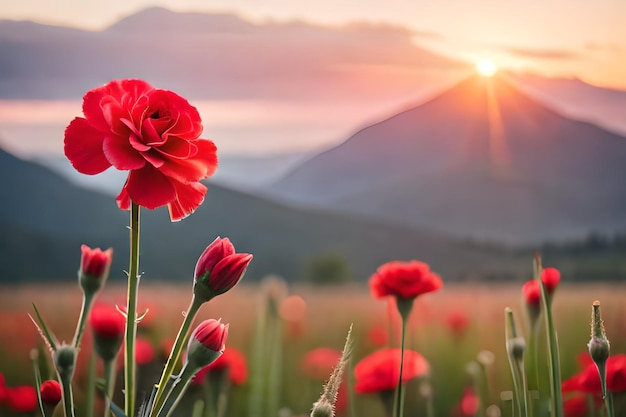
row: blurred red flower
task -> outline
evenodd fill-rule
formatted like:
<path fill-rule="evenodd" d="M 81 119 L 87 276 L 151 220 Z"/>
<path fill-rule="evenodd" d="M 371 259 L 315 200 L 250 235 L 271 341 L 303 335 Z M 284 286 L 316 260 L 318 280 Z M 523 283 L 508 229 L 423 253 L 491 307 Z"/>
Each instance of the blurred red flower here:
<path fill-rule="evenodd" d="M 302 359 L 301 364 L 301 371 L 309 378 L 320 381 L 326 381 L 338 363 L 342 355 L 342 352 L 336 349 L 321 347 L 307 352 Z"/>
<path fill-rule="evenodd" d="M 380 266 L 370 279 L 369 283 L 372 294 L 375 298 L 382 298 L 386 296 L 394 296 L 405 299 L 412 299 L 422 294 L 435 291 L 442 287 L 443 283 L 439 275 L 432 272 L 427 264 L 416 260 L 407 262 L 393 261 L 384 264 Z"/>
<path fill-rule="evenodd" d="M 540 289 L 538 281 L 533 279 L 528 281 L 523 284 L 522 289 L 522 293 L 525 301 L 527 305 L 534 307 L 539 307 L 540 303 Z"/>
<path fill-rule="evenodd" d="M 478 396 L 472 386 L 467 386 L 464 390 L 462 397 L 460 401 L 455 408 L 453 415 L 456 417 L 472 417 L 476 415 L 479 409 L 480 401 Z"/>
<path fill-rule="evenodd" d="M 124 316 L 114 307 L 103 304 L 96 304 L 93 308 L 90 315 L 89 321 L 95 335 L 100 338 L 105 339 L 120 339 L 124 336 L 126 320 Z"/>
<path fill-rule="evenodd" d="M 14 387 L 8 388 L 7 403 L 8 407 L 14 412 L 19 413 L 34 413 L 38 408 L 38 402 L 37 393 L 35 387 L 28 385 Z"/>
<path fill-rule="evenodd" d="M 61 387 L 58 381 L 54 380 L 47 380 L 42 383 L 40 387 L 41 400 L 45 404 L 54 405 L 58 404 L 61 400 L 62 396 L 62 392 Z"/>
<path fill-rule="evenodd" d="M 463 311 L 451 311 L 446 317 L 445 321 L 446 325 L 450 330 L 454 336 L 458 337 L 462 337 L 466 332 L 470 324 L 469 316 Z"/>
<path fill-rule="evenodd" d="M 144 365 L 148 364 L 153 361 L 155 357 L 155 353 L 154 348 L 151 342 L 147 339 L 143 337 L 137 337 L 135 343 L 135 360 L 138 365 Z"/>
<path fill-rule="evenodd" d="M 248 373 L 247 365 L 245 357 L 242 352 L 234 348 L 226 347 L 222 355 L 213 362 L 203 368 L 195 374 L 192 380 L 192 383 L 197 384 L 201 383 L 208 374 L 226 372 L 228 372 L 229 381 L 233 385 L 238 386 L 244 384 L 247 379 Z"/>
<path fill-rule="evenodd" d="M 541 276 L 542 281 L 548 294 L 552 294 L 556 288 L 559 283 L 561 278 L 561 274 L 556 268 L 552 267 L 548 267 L 543 270 Z"/>
<path fill-rule="evenodd" d="M 593 394 L 601 395 L 601 387 L 600 378 L 595 364 L 591 362 L 578 374 L 562 382 L 562 388 L 564 392 L 578 391 Z M 619 354 L 621 355 L 610 356 L 606 363 L 606 376 L 607 390 L 613 392 L 621 392 L 626 391 L 626 354 Z"/>
<path fill-rule="evenodd" d="M 588 406 L 588 398 L 584 395 L 576 395 L 563 400 L 563 407 L 564 417 L 584 417 L 588 416 L 589 407 Z M 595 403 L 598 403 L 597 399 Z"/>
<path fill-rule="evenodd" d="M 83 99 L 83 112 L 85 117 L 77 117 L 66 127 L 64 145 L 65 155 L 79 172 L 92 175 L 100 173 L 112 166 L 120 170 L 131 171 L 117 199 L 118 206 L 122 209 L 129 209 L 131 200 L 141 206 L 151 209 L 167 205 L 172 221 L 180 220 L 194 211 L 202 203 L 207 189 L 199 181 L 213 175 L 217 166 L 216 146 L 211 141 L 199 138 L 203 128 L 199 113 L 187 100 L 168 90 L 156 89 L 145 81 L 125 79 L 111 82 L 86 93 Z"/>
<path fill-rule="evenodd" d="M 387 348 L 375 352 L 364 358 L 355 366 L 354 373 L 356 380 L 355 387 L 355 391 L 359 393 L 369 393 L 394 390 L 398 385 L 401 350 L 398 348 Z M 427 375 L 429 371 L 429 365 L 425 358 L 417 352 L 412 350 L 405 350 L 404 359 L 404 366 L 402 378 L 403 384 L 414 378 Z"/>

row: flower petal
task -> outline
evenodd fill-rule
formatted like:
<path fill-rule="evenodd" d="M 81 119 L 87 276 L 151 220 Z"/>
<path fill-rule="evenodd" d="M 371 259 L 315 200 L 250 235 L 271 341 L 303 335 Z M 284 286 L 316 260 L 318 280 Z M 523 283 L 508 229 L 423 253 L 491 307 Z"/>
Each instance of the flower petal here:
<path fill-rule="evenodd" d="M 150 165 L 146 164 L 142 169 L 131 171 L 128 178 L 125 188 L 131 201 L 132 201 L 145 208 L 152 209 L 163 206 L 169 203 L 177 197 L 177 192 L 171 181 Z"/>
<path fill-rule="evenodd" d="M 162 173 L 172 178 L 184 183 L 195 182 L 208 177 L 214 174 L 217 168 L 218 161 L 217 156 L 217 150 L 215 145 L 212 141 L 201 139 L 193 142 L 198 150 L 195 156 L 191 158 L 183 160 L 166 158 L 164 165 L 159 169 Z"/>
<path fill-rule="evenodd" d="M 130 208 L 130 198 L 126 190 L 126 183 L 117 197 L 116 196 L 116 201 L 118 205 L 118 207 L 122 210 L 129 210 Z"/>
<path fill-rule="evenodd" d="M 64 146 L 65 154 L 75 168 L 81 173 L 92 175 L 97 174 L 109 168 L 111 164 L 105 156 L 103 149 L 103 133 L 94 128 L 85 118 L 76 118 L 70 122 L 65 131 Z"/>
<path fill-rule="evenodd" d="M 103 146 L 104 153 L 111 164 L 120 170 L 134 170 L 142 168 L 146 163 L 145 159 L 132 146 L 129 138 L 125 138 L 118 136 L 109 136 L 105 138 Z"/>
<path fill-rule="evenodd" d="M 191 214 L 201 205 L 204 199 L 207 189 L 204 185 L 198 182 L 187 184 L 185 184 L 173 180 L 171 181 L 176 190 L 176 198 L 168 205 L 171 221 L 179 221 Z"/>

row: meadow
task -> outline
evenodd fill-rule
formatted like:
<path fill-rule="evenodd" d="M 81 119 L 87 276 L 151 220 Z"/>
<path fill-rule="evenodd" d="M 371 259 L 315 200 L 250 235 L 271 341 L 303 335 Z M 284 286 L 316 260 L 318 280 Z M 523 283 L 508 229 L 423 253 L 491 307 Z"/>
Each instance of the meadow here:
<path fill-rule="evenodd" d="M 352 378 L 352 366 L 368 354 L 385 346 L 399 346 L 400 320 L 394 305 L 372 298 L 365 284 L 320 287 L 288 285 L 274 277 L 258 284 L 243 283 L 203 306 L 197 319 L 220 318 L 231 325 L 227 346 L 236 348 L 246 355 L 248 375 L 242 386 L 232 386 L 227 416 L 239 417 L 270 414 L 251 409 L 250 401 L 252 386 L 259 378 L 255 373 L 253 361 L 258 320 L 272 304 L 267 304 L 268 296 L 274 301 L 281 335 L 280 360 L 271 365 L 279 371 L 272 380 L 279 388 L 276 394 L 281 416 L 308 416 L 312 403 L 318 399 L 324 381 L 312 379 L 303 369 L 302 362 L 305 354 L 315 348 L 326 347 L 341 350 L 351 323 L 355 343 L 348 378 Z M 504 310 L 508 305 L 515 312 L 518 323 L 527 334 L 520 283 L 506 284 L 445 284 L 441 291 L 417 297 L 408 326 L 407 347 L 421 353 L 430 364 L 429 376 L 407 384 L 407 416 L 423 415 L 427 406 L 424 395 L 431 396 L 436 416 L 453 416 L 466 387 L 484 384 L 489 404 L 495 404 L 489 415 L 511 416 L 511 403 L 505 399 L 513 387 L 505 349 Z M 31 302 L 35 304 L 59 339 L 71 340 L 80 308 L 81 293 L 77 285 L 33 285 L 0 287 L 0 371 L 9 386 L 34 383 L 29 351 L 43 345 L 28 314 L 34 314 Z M 619 284 L 568 284 L 566 276 L 557 289 L 553 305 L 560 346 L 562 379 L 566 379 L 580 370 L 579 355 L 587 355 L 591 306 L 594 300 L 600 300 L 612 354 L 626 353 L 626 286 Z M 138 333 L 149 341 L 154 351 L 148 362 L 139 366 L 139 393 L 144 392 L 155 382 L 163 366 L 165 346 L 175 335 L 191 296 L 191 286 L 152 283 L 147 279 L 141 283 L 138 311 L 150 310 L 138 327 Z M 352 415 L 360 417 L 384 416 L 383 405 L 376 394 L 354 394 Z M 76 394 L 79 404 L 84 395 L 82 382 L 87 369 L 90 335 L 86 334 L 77 367 Z M 126 287 L 110 285 L 100 295 L 99 302 L 124 305 Z M 544 349 L 540 348 L 539 372 L 546 372 Z M 191 415 L 191 400 L 174 415 Z M 545 329 L 540 334 L 540 346 L 545 346 Z M 476 376 L 477 369 L 484 371 L 485 379 Z M 190 389 L 189 397 L 199 394 Z M 337 415 L 350 415 L 343 411 Z"/>

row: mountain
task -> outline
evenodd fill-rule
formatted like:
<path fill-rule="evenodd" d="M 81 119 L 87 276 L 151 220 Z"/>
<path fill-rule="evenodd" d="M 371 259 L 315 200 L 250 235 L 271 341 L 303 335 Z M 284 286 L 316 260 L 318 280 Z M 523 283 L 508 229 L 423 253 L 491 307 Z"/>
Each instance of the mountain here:
<path fill-rule="evenodd" d="M 141 211 L 141 269 L 146 279 L 187 281 L 191 279 L 196 261 L 203 249 L 218 235 L 230 238 L 239 251 L 254 253 L 254 259 L 248 271 L 248 280 L 254 280 L 268 274 L 278 274 L 291 281 L 301 278 L 311 263 L 318 257 L 331 253 L 339 253 L 349 265 L 356 279 L 365 280 L 381 263 L 394 259 L 421 259 L 429 263 L 448 280 L 474 279 L 478 277 L 505 278 L 519 278 L 520 263 L 514 255 L 504 250 L 476 246 L 408 228 L 391 226 L 371 221 L 319 210 L 292 208 L 254 196 L 209 183 L 209 191 L 205 202 L 194 214 L 181 222 L 171 223 L 165 209 Z M 95 247 L 113 247 L 115 251 L 111 280 L 120 280 L 127 265 L 128 241 L 128 213 L 118 210 L 112 197 L 76 186 L 47 168 L 18 158 L 0 149 L 0 175 L 3 179 L 3 203 L 0 207 L 0 282 L 22 282 L 32 280 L 74 280 L 80 257 L 80 243 Z"/>
<path fill-rule="evenodd" d="M 598 124 L 621 135 L 626 135 L 626 118 L 623 111 L 626 107 L 626 91 L 591 85 L 577 78 L 550 78 L 529 74 L 511 74 L 517 85 L 525 92 L 544 103 L 557 109 L 566 116 Z"/>
<path fill-rule="evenodd" d="M 269 194 L 295 204 L 337 209 L 401 225 L 417 226 L 453 236 L 525 244 L 585 236 L 591 232 L 612 234 L 626 229 L 626 196 L 621 179 L 626 175 L 626 138 L 589 123 L 566 118 L 523 93 L 503 76 L 488 78 L 474 76 L 463 81 L 430 101 L 363 129 L 341 144 L 306 161 L 268 188 Z"/>

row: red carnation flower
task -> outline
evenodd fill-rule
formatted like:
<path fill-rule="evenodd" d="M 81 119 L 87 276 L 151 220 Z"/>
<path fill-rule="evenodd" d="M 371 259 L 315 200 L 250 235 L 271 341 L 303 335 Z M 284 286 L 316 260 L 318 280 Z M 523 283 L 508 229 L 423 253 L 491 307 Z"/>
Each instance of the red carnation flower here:
<path fill-rule="evenodd" d="M 419 261 L 414 260 L 409 262 L 394 261 L 386 263 L 379 267 L 375 274 L 373 274 L 369 281 L 371 292 L 375 298 L 382 298 L 386 296 L 394 296 L 405 299 L 412 299 L 422 294 L 435 291 L 442 287 L 443 283 L 439 275 L 432 272 L 427 264 Z"/>
<path fill-rule="evenodd" d="M 34 413 L 38 408 L 38 401 L 36 389 L 33 386 L 27 385 L 8 388 L 7 405 L 13 412 L 20 413 Z"/>
<path fill-rule="evenodd" d="M 369 393 L 394 390 L 398 386 L 399 372 L 399 368 L 401 357 L 401 350 L 398 348 L 387 348 L 373 353 L 363 359 L 355 366 L 354 373 L 356 379 L 355 390 L 359 393 Z M 417 352 L 410 350 L 405 350 L 404 355 L 404 363 L 402 379 L 403 384 L 414 378 L 427 375 L 429 371 L 429 365 L 425 358 Z"/>
<path fill-rule="evenodd" d="M 595 363 L 591 362 L 585 368 L 582 372 L 562 382 L 562 389 L 565 391 L 578 391 L 593 394 L 601 395 L 601 384 L 599 374 Z M 606 363 L 606 376 L 607 390 L 613 392 L 621 392 L 626 391 L 626 354 L 622 354 L 609 357 Z"/>
<path fill-rule="evenodd" d="M 167 204 L 172 222 L 180 220 L 193 212 L 203 201 L 207 189 L 199 181 L 213 175 L 217 166 L 216 146 L 211 141 L 199 138 L 203 129 L 198 110 L 189 104 L 187 100 L 170 91 L 155 88 L 143 80 L 119 80 L 91 90 L 83 97 L 83 112 L 85 117 L 77 117 L 66 128 L 64 146 L 65 153 L 72 164 L 79 172 L 92 175 L 102 172 L 112 166 L 120 170 L 129 170 L 129 176 L 116 200 L 120 209 L 129 209 L 131 201 L 150 210 Z"/>
<path fill-rule="evenodd" d="M 42 402 L 49 405 L 54 405 L 58 404 L 61 400 L 62 396 L 62 392 L 61 387 L 58 381 L 54 380 L 47 380 L 42 383 L 40 387 L 40 391 Z"/>

